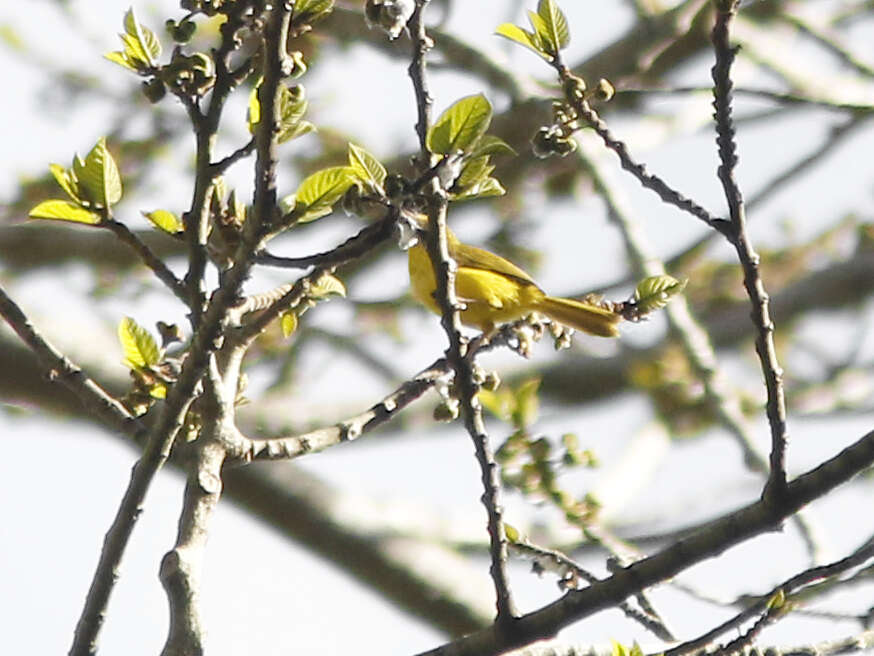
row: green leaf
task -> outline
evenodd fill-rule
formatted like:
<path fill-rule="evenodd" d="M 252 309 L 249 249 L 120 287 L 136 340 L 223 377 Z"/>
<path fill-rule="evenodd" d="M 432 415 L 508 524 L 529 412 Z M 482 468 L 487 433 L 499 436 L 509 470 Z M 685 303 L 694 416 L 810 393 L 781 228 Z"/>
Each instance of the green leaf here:
<path fill-rule="evenodd" d="M 497 390 L 480 389 L 477 396 L 482 406 L 496 417 L 504 421 L 509 421 L 512 413 L 513 398 L 511 390 L 502 387 Z"/>
<path fill-rule="evenodd" d="M 481 197 L 497 196 L 505 194 L 505 190 L 498 180 L 490 176 L 495 167 L 489 163 L 489 155 L 479 157 L 474 157 L 467 160 L 458 179 L 453 187 L 453 192 L 450 197 L 453 201 L 466 200 Z"/>
<path fill-rule="evenodd" d="M 308 121 L 300 121 L 291 128 L 281 134 L 278 143 L 283 143 L 297 138 L 311 132 L 318 131 L 315 125 Z"/>
<path fill-rule="evenodd" d="M 496 34 L 511 40 L 528 48 L 545 59 L 550 60 L 551 56 L 545 52 L 534 34 L 511 23 L 502 23 L 496 30 Z"/>
<path fill-rule="evenodd" d="M 549 34 L 549 30 L 544 20 L 539 14 L 529 11 L 527 11 L 529 21 L 533 29 L 532 39 L 539 45 L 539 49 L 546 54 L 548 58 L 551 62 L 554 52 Z"/>
<path fill-rule="evenodd" d="M 283 143 L 312 130 L 312 126 L 307 131 L 295 133 L 295 129 L 300 124 L 307 109 L 308 104 L 305 98 L 302 85 L 295 88 L 301 90 L 295 93 L 287 87 L 281 85 L 279 93 L 279 114 L 280 118 L 279 131 L 277 138 L 278 143 Z"/>
<path fill-rule="evenodd" d="M 278 100 L 279 108 L 279 130 L 277 136 L 277 143 L 281 144 L 315 130 L 315 126 L 310 122 L 302 120 L 308 106 L 302 86 L 297 84 L 293 89 L 300 90 L 296 92 L 284 86 L 280 87 Z M 261 118 L 261 111 L 258 93 L 261 82 L 259 79 L 249 96 L 247 122 L 249 132 L 253 135 Z"/>
<path fill-rule="evenodd" d="M 460 151 L 467 152 L 482 136 L 488 128 L 492 115 L 492 108 L 488 100 L 481 94 L 463 97 L 443 112 L 428 132 L 426 143 L 429 151 L 436 154 L 448 155 Z"/>
<path fill-rule="evenodd" d="M 623 645 L 615 640 L 611 640 L 612 646 L 611 652 L 611 656 L 629 656 L 629 650 Z"/>
<path fill-rule="evenodd" d="M 76 203 L 65 200 L 49 200 L 40 203 L 30 211 L 29 218 L 43 219 L 61 220 L 92 225 L 97 225 L 102 221 L 102 217 L 97 213 L 87 209 Z"/>
<path fill-rule="evenodd" d="M 280 318 L 280 323 L 283 337 L 287 338 L 293 334 L 296 330 L 298 325 L 298 320 L 297 315 L 293 312 L 284 312 Z"/>
<path fill-rule="evenodd" d="M 519 428 L 524 428 L 529 426 L 536 421 L 539 410 L 539 399 L 537 393 L 541 382 L 539 378 L 532 378 L 522 383 L 515 391 L 515 407 L 512 413 L 512 419 L 513 425 Z"/>
<path fill-rule="evenodd" d="M 258 100 L 258 88 L 260 87 L 261 81 L 259 80 L 254 86 L 249 96 L 247 119 L 247 123 L 250 134 L 254 134 L 255 130 L 255 126 L 259 123 L 261 114 L 260 108 L 260 104 Z"/>
<path fill-rule="evenodd" d="M 134 72 L 138 72 L 138 69 L 128 57 L 122 51 L 114 51 L 104 54 L 104 58 Z"/>
<path fill-rule="evenodd" d="M 95 206 L 108 208 L 120 200 L 122 193 L 122 187 L 120 175 L 116 164 L 106 145 L 105 138 L 101 137 L 83 161 L 79 156 L 74 157 L 72 171 L 78 182 L 78 189 L 83 201 L 89 202 Z"/>
<path fill-rule="evenodd" d="M 503 523 L 504 533 L 506 537 L 509 542 L 518 544 L 524 541 L 519 531 L 513 526 L 505 522 Z"/>
<path fill-rule="evenodd" d="M 538 14 L 543 21 L 546 31 L 546 37 L 545 41 L 553 46 L 553 52 L 557 52 L 567 46 L 570 41 L 570 33 L 566 17 L 558 7 L 554 0 L 540 0 L 538 7 Z"/>
<path fill-rule="evenodd" d="M 308 292 L 308 296 L 312 299 L 323 299 L 329 296 L 334 295 L 346 297 L 346 288 L 342 281 L 338 278 L 331 274 L 325 273 L 315 282 L 311 285 Z"/>
<path fill-rule="evenodd" d="M 492 135 L 483 135 L 477 143 L 475 148 L 470 155 L 473 158 L 485 156 L 506 154 L 513 155 L 518 155 L 512 147 L 499 137 Z"/>
<path fill-rule="evenodd" d="M 323 18 L 334 9 L 334 0 L 297 0 L 294 7 L 293 19 L 295 23 L 311 23 L 316 20 Z"/>
<path fill-rule="evenodd" d="M 161 46 L 155 34 L 136 20 L 133 7 L 126 12 L 124 20 L 125 35 L 120 35 L 125 46 L 125 53 L 132 59 L 139 60 L 148 67 L 154 67 L 161 53 Z"/>
<path fill-rule="evenodd" d="M 73 201 L 82 202 L 79 196 L 78 183 L 74 174 L 60 165 L 52 163 L 49 166 L 50 171 L 59 185 L 68 195 Z"/>
<path fill-rule="evenodd" d="M 174 235 L 184 232 L 184 226 L 181 220 L 173 213 L 169 211 L 160 209 L 150 212 L 141 212 L 155 227 L 169 234 Z"/>
<path fill-rule="evenodd" d="M 333 204 L 337 202 L 355 181 L 354 173 L 350 167 L 331 167 L 317 172 L 306 178 L 300 185 L 294 195 L 295 203 L 295 212 L 302 212 L 296 219 L 302 222 L 314 220 L 331 212 Z"/>
<path fill-rule="evenodd" d="M 459 189 L 464 189 L 482 181 L 494 170 L 494 166 L 490 164 L 488 155 L 482 157 L 470 158 L 466 161 L 458 178 L 455 184 Z"/>
<path fill-rule="evenodd" d="M 684 290 L 688 281 L 686 280 L 681 281 L 669 275 L 659 275 L 646 278 L 637 284 L 634 299 L 643 315 L 663 307 L 675 296 Z"/>
<path fill-rule="evenodd" d="M 370 191 L 377 193 L 382 193 L 382 186 L 387 174 L 385 167 L 370 153 L 364 149 L 352 143 L 348 143 L 348 155 L 350 166 L 355 176 L 363 183 L 367 186 Z"/>
<path fill-rule="evenodd" d="M 161 358 L 161 354 L 156 342 L 149 332 L 138 324 L 131 317 L 125 317 L 118 326 L 118 336 L 123 349 L 125 365 L 132 369 L 140 369 L 157 364 Z"/>
<path fill-rule="evenodd" d="M 471 200 L 477 198 L 494 197 L 506 194 L 506 190 L 496 178 L 492 177 L 487 177 L 460 192 L 450 196 L 452 201 Z"/>
<path fill-rule="evenodd" d="M 156 382 L 151 385 L 149 389 L 149 393 L 152 398 L 159 399 L 165 399 L 167 392 L 167 387 L 164 383 Z"/>

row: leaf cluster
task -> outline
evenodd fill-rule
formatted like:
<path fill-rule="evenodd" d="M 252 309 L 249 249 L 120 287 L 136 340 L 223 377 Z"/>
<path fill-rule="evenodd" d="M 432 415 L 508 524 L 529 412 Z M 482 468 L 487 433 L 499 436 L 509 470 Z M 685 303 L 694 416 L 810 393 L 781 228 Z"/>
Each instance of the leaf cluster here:
<path fill-rule="evenodd" d="M 437 119 L 427 133 L 426 146 L 431 153 L 446 158 L 461 153 L 461 166 L 449 189 L 451 201 L 502 195 L 507 192 L 497 179 L 491 176 L 495 168 L 490 162 L 490 156 L 497 154 L 515 154 L 512 148 L 498 137 L 486 134 L 493 115 L 492 106 L 482 93 L 462 98 L 445 110 Z"/>
<path fill-rule="evenodd" d="M 60 187 L 68 196 L 69 200 L 54 199 L 41 202 L 28 213 L 31 218 L 60 220 L 93 225 L 98 225 L 108 216 L 110 208 L 122 198 L 122 184 L 118 167 L 107 147 L 105 138 L 101 137 L 85 158 L 75 155 L 70 169 L 58 164 L 50 164 L 50 171 Z"/>
<path fill-rule="evenodd" d="M 541 382 L 538 377 L 524 381 L 515 387 L 503 386 L 494 392 L 483 388 L 479 393 L 480 402 L 487 410 L 499 418 L 511 424 L 515 429 L 496 451 L 496 458 L 501 465 L 502 479 L 505 485 L 518 490 L 528 497 L 544 501 L 560 510 L 571 524 L 583 526 L 594 518 L 600 504 L 590 495 L 584 495 L 580 498 L 563 488 L 559 479 L 562 472 L 579 466 L 588 467 L 597 466 L 597 459 L 591 451 L 580 447 L 578 436 L 569 432 L 561 436 L 561 449 L 557 449 L 550 437 L 534 434 L 531 430 L 537 419 L 539 408 L 538 390 Z"/>
<path fill-rule="evenodd" d="M 495 30 L 497 34 L 518 43 L 534 52 L 548 61 L 553 61 L 560 51 L 570 43 L 570 33 L 568 23 L 565 16 L 553 0 L 540 0 L 536 13 L 529 11 L 528 16 L 531 29 L 528 30 L 511 23 L 503 23 Z"/>
<path fill-rule="evenodd" d="M 124 33 L 119 34 L 124 50 L 110 52 L 105 55 L 106 59 L 139 74 L 146 74 L 152 72 L 156 69 L 162 50 L 160 43 L 154 32 L 140 23 L 136 18 L 133 7 L 126 12 L 124 19 Z"/>

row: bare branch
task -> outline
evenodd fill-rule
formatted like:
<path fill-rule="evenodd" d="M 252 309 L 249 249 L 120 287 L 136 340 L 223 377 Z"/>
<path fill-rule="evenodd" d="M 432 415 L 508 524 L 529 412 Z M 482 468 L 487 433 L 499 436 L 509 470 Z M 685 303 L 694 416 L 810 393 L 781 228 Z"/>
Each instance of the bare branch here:
<path fill-rule="evenodd" d="M 716 16 L 712 37 L 716 59 L 712 72 L 714 83 L 714 102 L 718 149 L 720 160 L 718 175 L 723 187 L 729 208 L 731 227 L 730 231 L 722 231 L 735 248 L 744 272 L 744 284 L 752 304 L 752 320 L 757 329 L 756 350 L 759 356 L 767 390 L 767 413 L 771 430 L 770 476 L 764 492 L 766 496 L 782 494 L 787 478 L 785 458 L 788 439 L 782 369 L 778 362 L 774 340 L 774 324 L 769 313 L 769 297 L 765 290 L 759 268 L 759 256 L 754 250 L 747 233 L 743 196 L 734 176 L 734 171 L 737 161 L 734 127 L 732 121 L 732 81 L 729 73 L 736 51 L 729 43 L 729 28 L 737 8 L 737 0 L 715 0 Z"/>
<path fill-rule="evenodd" d="M 494 458 L 482 416 L 482 408 L 477 399 L 478 386 L 474 380 L 473 364 L 467 357 L 468 345 L 462 336 L 458 301 L 456 297 L 454 263 L 449 255 L 446 220 L 448 202 L 445 190 L 441 188 L 438 177 L 431 176 L 424 192 L 430 218 L 425 240 L 427 251 L 433 265 L 436 283 L 435 298 L 441 311 L 441 322 L 449 342 L 447 359 L 454 373 L 454 378 L 459 394 L 460 409 L 467 431 L 472 438 L 481 472 L 484 490 L 482 501 L 487 511 L 491 561 L 490 572 L 496 589 L 497 622 L 499 627 L 508 627 L 518 613 L 510 589 L 507 569 L 508 545 L 503 525 L 498 466 Z M 417 0 L 417 8 L 410 21 L 410 27 L 415 46 L 413 60 L 409 69 L 415 93 L 419 119 L 416 128 L 420 143 L 420 162 L 424 167 L 433 164 L 433 158 L 426 146 L 432 100 L 428 90 L 425 56 L 433 45 L 426 32 L 422 15 L 430 0 Z"/>
<path fill-rule="evenodd" d="M 475 633 L 427 652 L 422 652 L 422 656 L 495 656 L 510 649 L 552 636 L 562 628 L 596 612 L 617 604 L 635 592 L 670 578 L 694 565 L 752 537 L 779 527 L 782 522 L 809 502 L 828 493 L 874 463 L 874 430 L 834 457 L 788 483 L 785 493 L 778 499 L 760 500 L 712 522 L 695 533 L 660 552 L 624 568 L 598 583 L 581 590 L 570 592 L 560 599 L 540 609 L 515 619 L 513 632 L 499 632 L 489 629 Z"/>

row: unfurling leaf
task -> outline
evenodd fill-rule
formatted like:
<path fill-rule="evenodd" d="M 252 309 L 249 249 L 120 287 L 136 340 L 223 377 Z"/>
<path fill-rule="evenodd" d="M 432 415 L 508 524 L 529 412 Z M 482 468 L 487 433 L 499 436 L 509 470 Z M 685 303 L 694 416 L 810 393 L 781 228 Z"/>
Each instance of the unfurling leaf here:
<path fill-rule="evenodd" d="M 492 135 L 483 135 L 477 143 L 475 148 L 470 154 L 471 158 L 505 154 L 514 155 L 518 154 L 512 147 L 499 137 Z"/>
<path fill-rule="evenodd" d="M 280 322 L 283 337 L 287 338 L 293 334 L 296 330 L 298 325 L 298 320 L 297 315 L 293 312 L 286 312 L 281 315 Z"/>
<path fill-rule="evenodd" d="M 293 218 L 300 222 L 306 222 L 314 220 L 330 213 L 334 204 L 339 201 L 348 189 L 355 181 L 355 174 L 350 167 L 331 167 L 317 172 L 309 176 L 302 182 L 293 196 L 294 203 Z M 290 199 L 284 199 L 285 204 L 290 204 Z"/>
<path fill-rule="evenodd" d="M 368 191 L 378 193 L 382 193 L 382 186 L 387 174 L 385 167 L 370 153 L 366 150 L 350 142 L 348 148 L 348 155 L 350 166 L 355 176 L 366 186 Z"/>
<path fill-rule="evenodd" d="M 550 60 L 551 56 L 545 51 L 537 35 L 511 23 L 502 23 L 496 30 L 496 34 L 504 37 L 520 44 L 528 48 L 545 59 Z"/>
<path fill-rule="evenodd" d="M 478 393 L 477 397 L 483 407 L 496 417 L 504 421 L 509 421 L 513 411 L 514 400 L 512 391 L 505 386 L 497 390 L 480 389 Z"/>
<path fill-rule="evenodd" d="M 528 17 L 533 31 L 526 30 L 510 23 L 500 24 L 495 33 L 516 42 L 530 49 L 550 62 L 558 52 L 570 43 L 570 32 L 566 18 L 554 0 L 540 0 L 537 13 L 528 11 Z"/>
<path fill-rule="evenodd" d="M 66 169 L 61 165 L 52 163 L 49 166 L 50 171 L 59 185 L 68 195 L 71 199 L 77 203 L 81 202 L 78 186 L 78 182 L 75 177 L 72 171 Z"/>
<path fill-rule="evenodd" d="M 161 358 L 160 350 L 156 342 L 149 332 L 138 324 L 131 317 L 125 317 L 120 323 L 118 329 L 118 336 L 123 349 L 125 364 L 132 369 L 140 369 L 157 364 Z"/>
<path fill-rule="evenodd" d="M 72 173 L 77 182 L 77 190 L 81 201 L 102 208 L 109 208 L 120 200 L 122 193 L 122 186 L 120 174 L 114 159 L 107 148 L 105 138 L 101 137 L 83 161 L 78 155 L 73 159 Z"/>
<path fill-rule="evenodd" d="M 451 190 L 450 198 L 454 201 L 493 196 L 504 195 L 506 191 L 497 179 L 491 177 L 490 173 L 494 170 L 494 166 L 490 164 L 488 156 L 467 158 L 461 173 Z"/>
<path fill-rule="evenodd" d="M 538 32 L 541 36 L 544 42 L 550 45 L 551 52 L 554 53 L 566 47 L 570 41 L 570 32 L 566 18 L 561 10 L 559 9 L 554 0 L 540 0 L 537 15 L 541 18 L 545 33 Z"/>
<path fill-rule="evenodd" d="M 426 143 L 428 150 L 435 154 L 449 155 L 459 151 L 467 152 L 477 145 L 478 141 L 488 129 L 492 116 L 492 106 L 482 93 L 462 98 L 445 110 L 435 122 L 428 132 Z"/>
<path fill-rule="evenodd" d="M 105 55 L 106 59 L 118 64 L 135 72 L 145 72 L 156 67 L 161 53 L 160 43 L 153 31 L 138 23 L 132 8 L 126 12 L 124 20 L 125 33 L 119 35 L 123 44 L 123 50 L 111 52 Z"/>
<path fill-rule="evenodd" d="M 540 384 L 540 378 L 532 378 L 522 383 L 515 391 L 515 408 L 512 414 L 513 425 L 520 428 L 525 428 L 531 425 L 536 421 L 539 410 L 539 399 L 537 394 Z"/>
<path fill-rule="evenodd" d="M 63 200 L 50 200 L 40 203 L 30 211 L 29 218 L 59 220 L 92 225 L 97 225 L 102 221 L 102 217 L 97 213 L 85 208 L 74 202 Z"/>
<path fill-rule="evenodd" d="M 295 24 L 300 24 L 305 23 L 310 24 L 326 16 L 333 10 L 334 4 L 334 0 L 297 0 L 294 5 L 293 20 Z"/>
<path fill-rule="evenodd" d="M 174 235 L 184 232 L 184 226 L 181 220 L 173 213 L 169 211 L 160 209 L 150 212 L 142 212 L 143 215 L 157 228 L 169 234 Z"/>
<path fill-rule="evenodd" d="M 687 280 L 680 281 L 669 275 L 660 275 L 646 278 L 637 285 L 634 296 L 634 300 L 641 315 L 645 315 L 666 305 L 672 297 L 682 292 L 686 288 Z"/>
<path fill-rule="evenodd" d="M 346 290 L 345 286 L 341 280 L 333 275 L 325 273 L 314 283 L 309 288 L 308 296 L 312 299 L 322 299 L 331 295 L 337 295 L 342 297 L 346 297 Z"/>
<path fill-rule="evenodd" d="M 281 144 L 308 133 L 316 129 L 312 123 L 302 120 L 308 106 L 305 95 L 305 88 L 301 85 L 296 85 L 292 87 L 280 86 L 278 99 L 279 119 L 279 129 L 277 133 L 277 143 Z M 261 111 L 260 102 L 258 97 L 261 81 L 259 81 L 252 90 L 249 97 L 247 123 L 250 133 L 254 134 L 261 117 Z"/>
<path fill-rule="evenodd" d="M 517 544 L 523 542 L 522 536 L 518 530 L 513 526 L 505 522 L 503 523 L 504 533 L 506 537 L 509 542 Z"/>

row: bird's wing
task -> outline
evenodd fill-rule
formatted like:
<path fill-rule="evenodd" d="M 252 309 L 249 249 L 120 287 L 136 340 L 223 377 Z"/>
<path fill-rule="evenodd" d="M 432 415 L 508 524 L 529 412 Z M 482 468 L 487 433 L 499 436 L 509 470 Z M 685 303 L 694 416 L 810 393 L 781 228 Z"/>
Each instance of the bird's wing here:
<path fill-rule="evenodd" d="M 464 267 L 484 270 L 497 273 L 507 277 L 516 279 L 521 282 L 537 285 L 534 281 L 525 271 L 503 258 L 486 250 L 465 244 L 458 244 L 451 248 L 451 254 L 459 267 Z"/>

